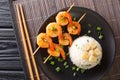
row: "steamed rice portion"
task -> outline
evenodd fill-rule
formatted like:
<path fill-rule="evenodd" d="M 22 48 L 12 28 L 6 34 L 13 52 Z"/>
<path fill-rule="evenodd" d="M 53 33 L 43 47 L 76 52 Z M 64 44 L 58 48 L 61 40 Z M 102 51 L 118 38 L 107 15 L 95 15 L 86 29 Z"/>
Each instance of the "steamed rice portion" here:
<path fill-rule="evenodd" d="M 72 45 L 69 49 L 70 58 L 73 64 L 74 64 L 78 67 L 84 69 L 90 69 L 94 67 L 98 64 L 99 64 L 100 61 L 102 57 L 102 47 L 101 46 L 94 38 L 86 36 L 81 36 L 83 37 L 80 37 L 75 40 L 74 41 Z"/>

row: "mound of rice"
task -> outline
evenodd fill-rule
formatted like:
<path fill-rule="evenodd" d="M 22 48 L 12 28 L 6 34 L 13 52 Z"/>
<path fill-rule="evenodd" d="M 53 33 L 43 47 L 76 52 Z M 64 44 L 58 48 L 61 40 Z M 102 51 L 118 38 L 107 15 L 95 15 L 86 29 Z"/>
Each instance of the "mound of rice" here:
<path fill-rule="evenodd" d="M 100 61 L 102 57 L 102 48 L 100 44 L 93 38 L 88 36 L 84 36 L 80 37 L 75 40 L 74 40 L 72 45 L 69 49 L 69 56 L 73 64 L 80 68 L 85 69 L 90 69 L 94 67 L 98 64 L 99 64 Z"/>

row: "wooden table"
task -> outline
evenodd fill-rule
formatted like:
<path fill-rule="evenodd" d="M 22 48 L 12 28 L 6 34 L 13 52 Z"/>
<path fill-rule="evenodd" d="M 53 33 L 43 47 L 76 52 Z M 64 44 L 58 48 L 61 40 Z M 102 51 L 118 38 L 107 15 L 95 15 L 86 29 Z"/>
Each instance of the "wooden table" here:
<path fill-rule="evenodd" d="M 0 52 L 0 65 L 3 65 L 1 66 L 0 67 L 0 79 L 7 79 L 14 80 L 24 79 L 24 73 L 23 73 L 19 55 L 18 54 L 15 37 L 13 31 L 14 31 L 11 24 L 11 18 L 9 14 L 9 10 L 8 3 L 4 3 L 8 1 L 6 0 L 1 0 L 1 6 L 3 2 L 6 6 L 4 4 L 4 8 L 2 7 L 2 8 L 0 7 L 0 14 L 2 18 L 0 18 L 0 24 L 1 22 L 0 30 Z M 103 78 L 102 80 L 119 80 L 120 78 L 120 50 L 119 52 L 120 48 L 120 14 L 119 16 L 120 10 L 120 0 L 74 0 L 75 2 L 75 6 L 79 6 L 89 8 L 97 12 L 105 18 L 110 25 L 115 35 L 116 45 L 116 54 L 115 59 L 113 65 L 110 70 L 106 74 Z M 45 20 L 46 19 L 52 14 L 59 10 L 63 8 L 68 7 L 73 3 L 72 0 L 17 0 L 12 3 L 13 7 L 15 4 L 19 3 L 23 4 L 24 9 L 26 18 L 29 31 L 31 31 L 30 36 L 32 41 L 33 47 L 34 51 L 35 49 L 35 37 L 36 37 L 40 27 Z M 41 72 L 40 76 L 42 77 L 42 80 L 47 80 L 46 76 Z M 7 14 L 3 19 L 3 17 L 2 13 Z M 7 23 L 3 23 L 2 21 L 6 22 Z M 14 9 L 15 11 L 17 10 L 15 9 Z M 7 34 L 8 32 L 9 34 L 9 35 Z M 16 77 L 17 75 L 17 79 Z"/>
<path fill-rule="evenodd" d="M 0 80 L 23 80 L 24 78 L 24 73 L 21 61 L 21 59 L 19 55 L 17 46 L 16 42 L 17 43 L 13 27 L 12 26 L 12 19 L 10 13 L 10 9 L 8 0 L 0 0 Z"/>

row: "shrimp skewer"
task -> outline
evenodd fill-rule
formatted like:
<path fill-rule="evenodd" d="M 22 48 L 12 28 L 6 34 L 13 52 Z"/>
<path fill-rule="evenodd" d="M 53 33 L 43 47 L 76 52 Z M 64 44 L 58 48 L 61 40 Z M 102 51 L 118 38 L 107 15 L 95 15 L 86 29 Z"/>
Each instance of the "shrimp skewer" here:
<path fill-rule="evenodd" d="M 46 63 L 48 59 L 52 56 L 57 57 L 61 56 L 60 55 L 60 53 L 64 61 L 66 58 L 65 53 L 63 49 L 64 48 L 60 48 L 62 47 L 58 44 L 56 44 L 54 43 L 55 50 L 54 51 L 48 48 L 48 51 L 49 55 L 43 63 Z"/>
<path fill-rule="evenodd" d="M 71 47 L 72 43 L 72 38 L 70 34 L 68 33 L 64 33 L 62 37 L 60 38 L 59 39 L 59 44 L 67 46 L 68 45 L 70 45 Z"/>
<path fill-rule="evenodd" d="M 74 2 L 67 11 L 66 13 L 65 11 L 57 14 L 60 14 L 56 16 L 56 21 L 59 25 L 64 26 L 68 24 L 68 21 L 72 26 L 72 18 L 70 14 L 68 13 L 74 5 Z M 63 57 L 63 59 L 65 59 L 64 56 L 66 56 L 64 54 L 64 50 L 61 50 L 63 49 L 59 47 L 62 54 L 61 54 Z M 59 34 L 58 38 L 61 38 L 62 36 L 61 32 L 58 32 L 58 36 Z M 49 55 L 44 62 L 45 63 L 46 63 L 48 59 L 49 59 L 51 55 Z M 63 16 L 60 15 L 63 13 Z M 71 42 L 71 40 L 69 41 Z M 71 43 L 69 44 L 71 45 Z M 65 18 L 65 16 L 66 16 L 66 17 Z M 67 21 L 67 19 L 68 19 L 68 20 Z M 61 21 L 62 20 L 64 21 Z M 60 23 L 59 24 L 59 22 L 60 22 Z M 63 24 L 63 22 L 64 22 L 64 23 Z"/>
<path fill-rule="evenodd" d="M 72 24 L 72 18 L 69 12 L 65 11 L 61 11 L 63 12 L 59 12 L 56 17 L 56 21 L 59 25 L 64 26 L 68 24 L 68 23 L 71 24 Z"/>
<path fill-rule="evenodd" d="M 62 35 L 62 30 L 61 26 L 57 23 L 56 22 L 52 22 L 48 24 L 46 28 L 46 32 L 48 36 L 49 35 L 51 37 L 57 37 L 57 36 L 61 37 Z"/>
<path fill-rule="evenodd" d="M 51 48 L 49 49 L 54 50 L 54 46 L 51 38 L 45 33 L 40 33 L 37 37 L 37 43 L 39 47 L 34 51 L 33 55 L 35 55 L 35 53 L 39 50 L 40 46 L 42 48 Z"/>
<path fill-rule="evenodd" d="M 55 18 L 57 23 L 62 26 L 64 26 L 68 24 L 68 23 L 72 24 L 72 18 L 69 12 L 72 8 L 74 6 L 74 2 L 67 11 L 62 11 L 57 14 L 56 18 Z"/>
<path fill-rule="evenodd" d="M 76 22 L 73 22 L 72 26 L 71 24 L 68 24 L 67 29 L 70 34 L 74 35 L 78 34 L 79 35 L 81 31 L 81 25 L 78 23 L 85 17 L 86 13 L 84 13 L 80 19 Z"/>

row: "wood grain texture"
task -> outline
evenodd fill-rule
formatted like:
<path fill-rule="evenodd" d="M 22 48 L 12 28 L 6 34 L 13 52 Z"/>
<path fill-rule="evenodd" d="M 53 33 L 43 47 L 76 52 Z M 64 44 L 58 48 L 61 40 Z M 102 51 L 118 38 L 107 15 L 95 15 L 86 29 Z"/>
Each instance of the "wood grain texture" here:
<path fill-rule="evenodd" d="M 10 8 L 8 4 L 9 4 L 8 0 L 0 0 L 0 80 L 23 80 L 24 78 L 24 73 L 21 61 L 21 57 L 20 57 L 18 52 L 17 43 L 14 31 L 12 27 L 12 19 L 10 13 Z"/>
<path fill-rule="evenodd" d="M 120 78 L 120 68 L 119 70 L 120 64 L 119 65 L 120 59 L 120 21 L 120 14 L 119 16 L 120 10 L 120 0 L 18 0 L 14 2 L 13 3 L 13 7 L 16 4 L 20 3 L 23 4 L 25 14 L 27 23 L 28 27 L 29 25 L 28 29 L 30 32 L 31 39 L 32 41 L 33 48 L 35 51 L 35 43 L 37 34 L 42 24 L 50 15 L 63 8 L 68 7 L 73 3 L 73 1 L 75 2 L 75 6 L 85 7 L 93 10 L 94 11 L 98 12 L 99 14 L 105 18 L 110 25 L 115 35 L 116 45 L 116 53 L 115 60 L 112 67 L 111 68 L 106 74 L 103 78 L 103 80 L 119 80 Z M 41 72 L 41 74 L 44 78 L 46 76 Z M 47 80 L 47 78 L 45 78 L 41 80 Z M 15 8 L 14 9 L 15 11 Z"/>

